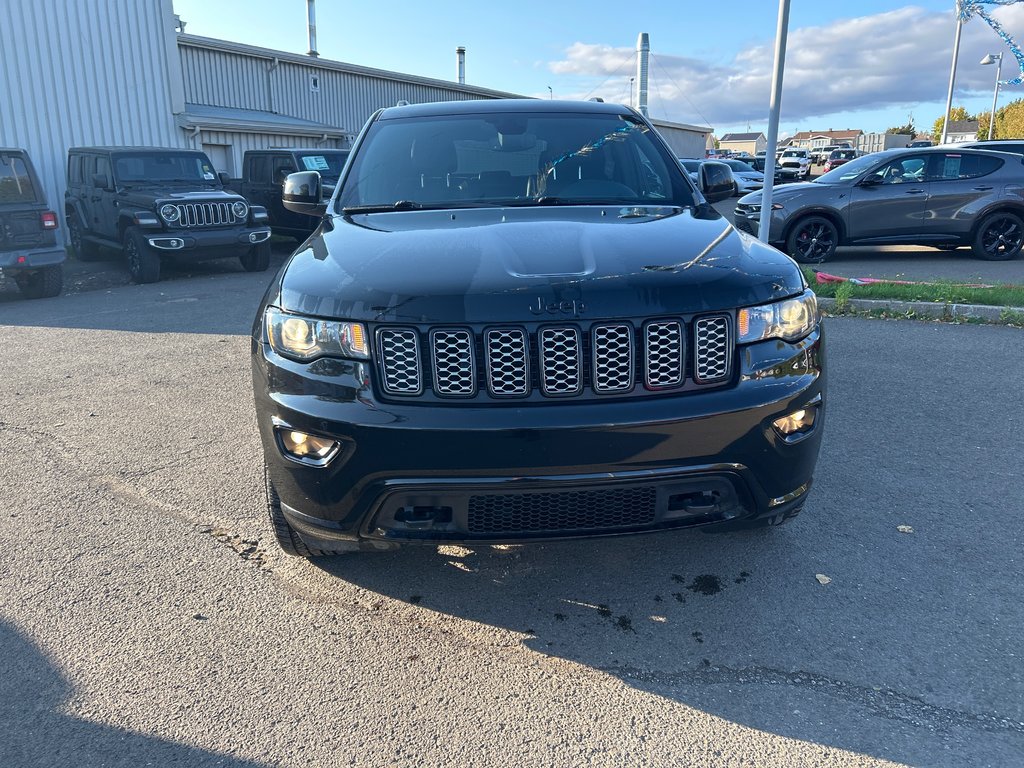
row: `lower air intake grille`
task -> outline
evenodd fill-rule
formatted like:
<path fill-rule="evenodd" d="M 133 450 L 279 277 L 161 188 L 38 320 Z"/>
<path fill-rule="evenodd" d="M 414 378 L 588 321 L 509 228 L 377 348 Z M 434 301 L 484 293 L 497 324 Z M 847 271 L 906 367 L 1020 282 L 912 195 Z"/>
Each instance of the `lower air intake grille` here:
<path fill-rule="evenodd" d="M 656 493 L 653 488 L 621 488 L 599 491 L 583 491 L 540 493 L 478 495 L 470 497 L 468 509 L 468 529 L 471 533 L 492 534 L 523 532 L 600 530 L 638 526 L 652 523 L 655 518 Z"/>

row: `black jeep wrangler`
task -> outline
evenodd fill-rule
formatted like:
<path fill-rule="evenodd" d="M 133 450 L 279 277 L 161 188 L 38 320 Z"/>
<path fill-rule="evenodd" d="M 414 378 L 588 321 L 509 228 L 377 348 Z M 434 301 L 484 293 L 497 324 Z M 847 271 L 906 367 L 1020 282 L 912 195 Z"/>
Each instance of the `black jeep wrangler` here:
<path fill-rule="evenodd" d="M 237 256 L 247 271 L 264 271 L 270 264 L 270 233 L 266 210 L 224 189 L 226 175 L 218 175 L 205 153 L 189 150 L 142 147 L 86 147 L 69 149 L 65 206 L 71 241 L 80 260 L 86 261 L 100 258 L 100 246 L 123 250 L 132 279 L 139 284 L 159 281 L 162 256 L 169 255 L 194 261 Z"/>
<path fill-rule="evenodd" d="M 56 241 L 55 232 L 58 226 L 57 214 L 49 209 L 43 188 L 26 152 L 20 149 L 0 149 L 0 271 L 13 278 L 22 293 L 31 299 L 57 296 L 62 290 L 62 263 L 65 258 L 65 251 Z"/>

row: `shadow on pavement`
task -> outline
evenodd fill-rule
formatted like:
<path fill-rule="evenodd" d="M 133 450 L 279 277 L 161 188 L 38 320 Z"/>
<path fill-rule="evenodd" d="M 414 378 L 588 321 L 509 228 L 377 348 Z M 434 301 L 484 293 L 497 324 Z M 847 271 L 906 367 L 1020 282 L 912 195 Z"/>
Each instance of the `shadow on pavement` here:
<path fill-rule="evenodd" d="M 190 767 L 261 768 L 264 764 L 220 754 L 109 726 L 93 723 L 70 716 L 63 711 L 74 690 L 37 648 L 5 621 L 0 620 L 0 734 L 0 764 L 6 768 L 49 768 L 103 766 L 107 768 L 180 765 Z"/>

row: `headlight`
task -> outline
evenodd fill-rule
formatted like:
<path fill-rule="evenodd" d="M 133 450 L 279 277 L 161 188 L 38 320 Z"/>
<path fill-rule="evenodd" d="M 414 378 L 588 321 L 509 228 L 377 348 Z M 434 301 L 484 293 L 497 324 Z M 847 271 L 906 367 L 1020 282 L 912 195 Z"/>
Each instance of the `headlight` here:
<path fill-rule="evenodd" d="M 242 219 L 246 217 L 248 212 L 248 205 L 243 201 L 237 201 L 232 204 L 232 210 L 236 218 Z"/>
<path fill-rule="evenodd" d="M 738 314 L 738 343 L 742 344 L 775 338 L 791 342 L 801 339 L 811 332 L 817 324 L 819 319 L 816 295 L 809 289 L 799 296 L 775 303 L 740 310 Z"/>
<path fill-rule="evenodd" d="M 170 223 L 176 222 L 179 218 L 179 211 L 176 205 L 166 204 L 159 209 L 160 216 L 166 221 Z"/>
<path fill-rule="evenodd" d="M 283 312 L 271 306 L 265 312 L 265 324 L 272 349 L 283 356 L 302 361 L 309 361 L 322 356 L 340 357 L 354 359 L 369 359 L 366 327 L 360 323 L 321 320 Z"/>
<path fill-rule="evenodd" d="M 762 206 L 760 203 L 754 203 L 747 206 L 749 212 L 754 213 L 760 213 Z M 773 203 L 771 207 L 773 211 L 774 210 L 779 210 L 783 209 L 783 205 L 779 203 Z"/>

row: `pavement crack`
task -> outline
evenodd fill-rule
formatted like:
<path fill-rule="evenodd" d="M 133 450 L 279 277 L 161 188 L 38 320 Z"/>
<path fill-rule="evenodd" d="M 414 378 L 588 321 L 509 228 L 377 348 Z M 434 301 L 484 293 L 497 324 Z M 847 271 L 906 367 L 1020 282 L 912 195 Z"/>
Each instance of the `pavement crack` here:
<path fill-rule="evenodd" d="M 209 536 L 232 550 L 243 560 L 256 564 L 260 569 L 272 572 L 271 561 L 257 539 L 248 539 L 221 526 L 206 524 L 195 525 L 195 531 Z"/>
<path fill-rule="evenodd" d="M 1024 734 L 1024 722 L 992 713 L 976 713 L 932 705 L 915 696 L 888 689 L 863 686 L 804 671 L 788 672 L 765 667 L 732 668 L 712 665 L 705 659 L 705 665 L 698 669 L 674 673 L 663 673 L 635 668 L 619 667 L 600 667 L 601 671 L 621 677 L 629 681 L 662 685 L 781 685 L 805 688 L 831 695 L 862 706 L 881 717 L 936 731 L 959 726 L 971 726 L 986 732 L 1007 732 Z"/>

